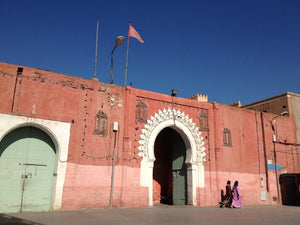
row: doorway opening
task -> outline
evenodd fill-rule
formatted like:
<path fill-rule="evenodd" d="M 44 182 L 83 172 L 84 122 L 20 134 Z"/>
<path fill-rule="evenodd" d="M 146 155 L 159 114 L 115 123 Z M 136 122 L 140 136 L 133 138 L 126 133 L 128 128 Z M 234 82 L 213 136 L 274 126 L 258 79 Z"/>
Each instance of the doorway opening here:
<path fill-rule="evenodd" d="M 179 133 L 175 130 L 169 127 L 165 128 L 157 135 L 154 146 L 154 150 L 155 160 L 153 170 L 153 203 L 156 204 L 182 205 L 186 205 L 188 203 L 187 182 L 187 176 L 186 155 L 186 147 L 184 141 Z"/>

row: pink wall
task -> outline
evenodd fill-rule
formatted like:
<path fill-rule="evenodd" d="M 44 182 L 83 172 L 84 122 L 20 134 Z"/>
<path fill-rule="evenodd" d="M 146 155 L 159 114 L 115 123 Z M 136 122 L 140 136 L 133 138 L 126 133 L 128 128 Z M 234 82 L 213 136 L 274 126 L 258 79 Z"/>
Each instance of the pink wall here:
<path fill-rule="evenodd" d="M 216 205 L 220 198 L 221 189 L 225 189 L 226 180 L 239 180 L 245 205 L 264 204 L 275 204 L 271 198 L 277 194 L 274 184 L 274 171 L 266 170 L 267 160 L 274 160 L 272 138 L 273 132 L 269 121 L 276 115 L 252 111 L 215 103 L 202 103 L 187 99 L 175 97 L 128 87 L 124 88 L 116 85 L 110 85 L 90 80 L 67 76 L 57 73 L 24 67 L 22 75 L 17 77 L 17 66 L 0 63 L 0 113 L 26 116 L 66 122 L 71 123 L 71 131 L 66 179 L 64 187 L 62 209 L 76 209 L 90 207 L 106 207 L 109 203 L 112 157 L 115 136 L 112 130 L 113 122 L 119 122 L 119 130 L 116 136 L 116 164 L 114 198 L 114 205 L 121 207 L 135 207 L 148 205 L 148 189 L 140 186 L 140 165 L 141 159 L 138 155 L 140 135 L 145 123 L 136 120 L 136 106 L 140 100 L 147 105 L 147 120 L 160 110 L 171 108 L 182 111 L 187 115 L 199 126 L 198 114 L 203 109 L 208 109 L 209 131 L 201 131 L 204 139 L 206 149 L 205 176 L 205 188 L 197 188 L 197 201 L 200 206 Z M 297 156 L 291 153 L 293 147 L 285 144 L 276 144 L 278 162 L 286 172 L 300 172 Z M 295 143 L 295 126 L 291 117 L 277 117 L 276 122 L 279 139 L 282 143 Z M 100 109 L 108 115 L 108 127 L 106 136 L 93 135 L 96 115 Z M 223 146 L 223 131 L 225 127 L 231 131 L 232 147 Z M 260 201 L 260 191 L 269 191 L 266 201 Z M 264 178 L 264 186 L 260 185 L 260 178 Z M 269 190 L 267 190 L 267 180 L 269 184 Z"/>

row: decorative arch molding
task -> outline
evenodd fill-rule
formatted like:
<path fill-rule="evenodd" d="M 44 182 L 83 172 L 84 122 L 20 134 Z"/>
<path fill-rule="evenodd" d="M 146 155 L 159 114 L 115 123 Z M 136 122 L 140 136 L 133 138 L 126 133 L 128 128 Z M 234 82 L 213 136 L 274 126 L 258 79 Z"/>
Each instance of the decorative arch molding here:
<path fill-rule="evenodd" d="M 153 170 L 155 158 L 154 151 L 154 147 L 155 141 L 159 133 L 166 127 L 170 127 L 178 132 L 181 136 L 186 146 L 186 160 L 187 170 L 188 204 L 197 205 L 196 192 L 197 187 L 205 187 L 204 178 L 204 168 L 203 163 L 205 160 L 205 149 L 203 139 L 201 133 L 196 125 L 189 116 L 179 110 L 167 108 L 168 110 L 164 109 L 150 117 L 150 118 L 142 131 L 139 142 L 140 145 L 138 149 L 140 150 L 139 155 L 142 159 L 141 164 L 140 185 L 148 187 L 149 193 L 149 205 L 153 206 Z"/>
<path fill-rule="evenodd" d="M 28 126 L 32 126 L 37 128 L 47 133 L 52 140 L 55 146 L 56 152 L 56 171 L 54 175 L 52 199 L 51 210 L 60 210 L 62 202 L 63 187 L 65 179 L 67 163 L 69 143 L 70 131 L 70 123 L 55 121 L 48 120 L 36 118 L 3 114 L 0 114 L 0 124 L 2 125 L 0 128 L 0 141 L 9 133 L 14 130 L 18 128 Z"/>

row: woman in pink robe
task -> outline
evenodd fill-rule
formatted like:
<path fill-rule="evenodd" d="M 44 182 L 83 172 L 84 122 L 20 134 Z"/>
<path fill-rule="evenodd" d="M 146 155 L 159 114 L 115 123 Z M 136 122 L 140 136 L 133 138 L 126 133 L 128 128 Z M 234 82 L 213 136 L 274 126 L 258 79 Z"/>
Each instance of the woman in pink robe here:
<path fill-rule="evenodd" d="M 235 181 L 234 185 L 232 189 L 233 198 L 232 199 L 232 205 L 234 208 L 238 208 L 242 207 L 242 202 L 240 189 L 238 185 L 238 181 Z"/>

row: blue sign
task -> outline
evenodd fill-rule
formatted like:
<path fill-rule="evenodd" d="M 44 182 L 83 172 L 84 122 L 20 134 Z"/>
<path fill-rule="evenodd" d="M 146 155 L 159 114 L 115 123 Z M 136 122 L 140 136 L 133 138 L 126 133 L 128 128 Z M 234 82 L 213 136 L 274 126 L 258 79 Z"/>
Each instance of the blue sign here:
<path fill-rule="evenodd" d="M 273 170 L 275 170 L 275 164 L 268 164 L 268 169 Z M 282 166 L 277 164 L 277 166 L 276 164 L 277 170 L 281 170 L 282 168 L 280 167 Z"/>

